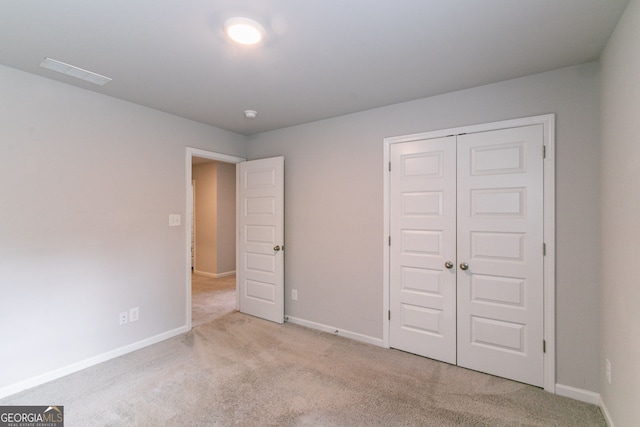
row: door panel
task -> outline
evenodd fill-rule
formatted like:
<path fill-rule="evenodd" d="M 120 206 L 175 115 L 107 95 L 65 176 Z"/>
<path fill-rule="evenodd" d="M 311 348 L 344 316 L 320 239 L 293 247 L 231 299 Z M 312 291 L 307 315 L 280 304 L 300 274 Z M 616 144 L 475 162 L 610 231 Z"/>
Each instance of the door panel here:
<path fill-rule="evenodd" d="M 283 250 L 275 250 L 276 247 L 283 248 L 284 236 L 283 220 L 284 214 L 284 157 L 278 157 L 238 163 L 239 184 L 238 188 L 239 218 L 239 248 L 238 267 L 239 301 L 240 311 L 249 314 L 279 323 L 284 322 L 284 257 Z"/>
<path fill-rule="evenodd" d="M 392 347 L 480 371 L 539 386 L 543 386 L 543 124 L 517 128 L 394 144 L 390 148 L 390 228 L 392 239 L 390 250 L 390 343 Z M 444 268 L 447 261 L 454 263 L 453 269 Z"/>
<path fill-rule="evenodd" d="M 455 328 L 455 269 L 448 270 L 444 265 L 447 260 L 455 263 L 455 142 L 450 138 L 439 139 L 397 144 L 391 147 L 391 233 L 397 241 L 391 245 L 390 292 L 391 327 L 390 342 L 392 347 L 455 364 L 456 333 Z"/>
<path fill-rule="evenodd" d="M 543 189 L 542 124 L 518 128 L 458 136 L 458 224 L 457 241 L 459 262 L 469 264 L 468 270 L 459 272 L 457 285 L 458 305 L 458 365 L 540 386 L 543 382 Z"/>

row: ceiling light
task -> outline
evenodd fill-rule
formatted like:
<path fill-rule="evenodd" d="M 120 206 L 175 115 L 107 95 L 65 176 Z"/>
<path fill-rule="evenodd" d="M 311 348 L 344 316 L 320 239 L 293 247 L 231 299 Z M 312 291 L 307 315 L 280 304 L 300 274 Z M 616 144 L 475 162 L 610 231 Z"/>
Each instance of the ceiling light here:
<path fill-rule="evenodd" d="M 49 58 L 45 58 L 39 65 L 40 67 L 86 81 L 101 86 L 112 81 L 112 79 L 74 66 L 66 63 Z"/>
<path fill-rule="evenodd" d="M 256 118 L 258 114 L 257 111 L 253 110 L 246 110 L 245 109 L 244 114 L 247 119 L 252 119 Z"/>
<path fill-rule="evenodd" d="M 225 32 L 229 38 L 238 43 L 246 45 L 254 45 L 261 42 L 265 35 L 264 27 L 256 21 L 247 18 L 239 17 L 231 18 L 225 22 L 224 26 Z"/>

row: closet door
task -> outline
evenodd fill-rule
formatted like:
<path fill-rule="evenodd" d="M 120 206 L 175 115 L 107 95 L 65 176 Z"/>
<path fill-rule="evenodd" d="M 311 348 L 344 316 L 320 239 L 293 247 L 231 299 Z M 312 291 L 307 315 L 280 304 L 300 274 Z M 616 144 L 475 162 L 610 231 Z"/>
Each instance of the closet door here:
<path fill-rule="evenodd" d="M 533 125 L 524 127 L 458 136 L 457 144 L 457 192 L 457 246 L 458 256 L 457 295 L 458 365 L 538 386 L 543 386 L 543 125 Z"/>
<path fill-rule="evenodd" d="M 456 363 L 456 236 L 456 150 L 455 137 L 442 138 L 402 143 L 391 146 L 390 209 L 391 244 L 390 249 L 390 345 L 395 348 L 450 363 Z"/>

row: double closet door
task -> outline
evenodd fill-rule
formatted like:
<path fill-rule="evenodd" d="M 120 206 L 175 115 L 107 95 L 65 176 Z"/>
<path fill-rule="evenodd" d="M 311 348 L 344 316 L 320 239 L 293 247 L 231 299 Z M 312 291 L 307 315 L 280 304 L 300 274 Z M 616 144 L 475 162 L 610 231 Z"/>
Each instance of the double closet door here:
<path fill-rule="evenodd" d="M 400 143 L 391 145 L 390 200 L 390 346 L 402 350 L 449 363 L 538 386 L 543 384 L 543 124 Z"/>

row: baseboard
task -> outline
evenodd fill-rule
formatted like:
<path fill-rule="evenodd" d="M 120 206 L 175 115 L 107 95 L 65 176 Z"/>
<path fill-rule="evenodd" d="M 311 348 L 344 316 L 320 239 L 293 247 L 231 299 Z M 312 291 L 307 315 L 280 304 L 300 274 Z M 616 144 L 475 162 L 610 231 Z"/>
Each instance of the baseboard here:
<path fill-rule="evenodd" d="M 229 276 L 234 275 L 236 274 L 236 270 L 232 271 L 220 273 L 213 273 L 196 270 L 193 270 L 194 274 L 210 277 L 217 278 L 221 278 Z"/>
<path fill-rule="evenodd" d="M 600 394 L 586 390 L 560 384 L 556 384 L 556 394 L 564 397 L 568 397 L 580 401 L 596 405 L 600 405 Z"/>
<path fill-rule="evenodd" d="M 599 404 L 600 408 L 608 427 L 615 427 L 612 419 L 607 407 L 606 406 L 600 395 Z"/>
<path fill-rule="evenodd" d="M 291 316 L 285 315 L 285 321 L 302 326 L 341 336 L 362 342 L 382 347 L 384 347 L 382 339 L 377 338 L 345 330 L 328 325 L 302 319 Z"/>
<path fill-rule="evenodd" d="M 29 379 L 0 388 L 0 399 L 22 391 L 60 378 L 98 364 L 115 358 L 165 340 L 184 333 L 188 332 L 186 325 L 181 327 L 171 330 L 113 350 L 66 366 L 31 378 Z"/>

